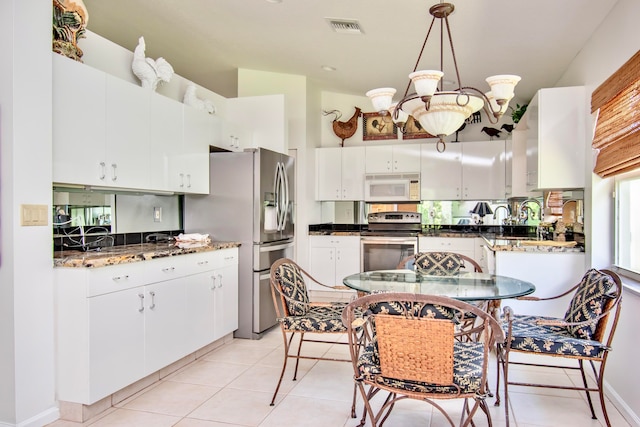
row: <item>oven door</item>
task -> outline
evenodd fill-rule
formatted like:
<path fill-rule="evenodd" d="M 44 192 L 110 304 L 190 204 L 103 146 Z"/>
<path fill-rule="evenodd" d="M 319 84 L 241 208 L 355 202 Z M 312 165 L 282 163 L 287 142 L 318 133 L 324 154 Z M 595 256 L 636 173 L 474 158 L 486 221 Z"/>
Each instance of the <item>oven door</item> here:
<path fill-rule="evenodd" d="M 418 240 L 417 236 L 407 236 L 403 237 L 391 236 L 363 236 L 361 239 L 361 271 L 388 270 L 396 269 L 399 263 L 405 258 L 416 253 L 417 249 Z"/>

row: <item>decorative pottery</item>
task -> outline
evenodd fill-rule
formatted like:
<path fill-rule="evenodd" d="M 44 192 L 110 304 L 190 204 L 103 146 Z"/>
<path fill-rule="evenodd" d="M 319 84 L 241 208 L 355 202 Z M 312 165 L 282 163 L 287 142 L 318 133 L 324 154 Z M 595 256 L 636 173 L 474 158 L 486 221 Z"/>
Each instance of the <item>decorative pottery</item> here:
<path fill-rule="evenodd" d="M 77 44 L 78 40 L 85 37 L 86 28 L 88 21 L 88 12 L 82 0 L 53 0 L 53 37 L 52 47 L 53 51 L 68 57 L 77 61 L 82 62 L 81 58 L 84 54 Z"/>

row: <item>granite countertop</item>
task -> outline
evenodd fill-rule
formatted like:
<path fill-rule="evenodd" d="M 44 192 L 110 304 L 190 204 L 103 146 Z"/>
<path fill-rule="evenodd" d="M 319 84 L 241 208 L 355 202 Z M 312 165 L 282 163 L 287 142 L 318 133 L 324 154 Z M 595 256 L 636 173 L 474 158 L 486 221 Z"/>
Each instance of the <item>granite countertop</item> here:
<path fill-rule="evenodd" d="M 53 262 L 55 267 L 90 268 L 144 261 L 159 258 L 239 247 L 241 243 L 235 242 L 214 242 L 179 245 L 174 242 L 168 243 L 149 243 L 117 246 L 102 248 L 98 251 L 58 251 L 54 252 Z"/>
<path fill-rule="evenodd" d="M 528 252 L 577 253 L 584 252 L 584 247 L 576 242 L 556 242 L 547 240 L 543 240 L 510 238 L 506 239 L 502 238 L 489 238 L 486 236 L 482 236 L 487 243 L 488 248 L 495 252 L 501 251 L 522 252 Z"/>

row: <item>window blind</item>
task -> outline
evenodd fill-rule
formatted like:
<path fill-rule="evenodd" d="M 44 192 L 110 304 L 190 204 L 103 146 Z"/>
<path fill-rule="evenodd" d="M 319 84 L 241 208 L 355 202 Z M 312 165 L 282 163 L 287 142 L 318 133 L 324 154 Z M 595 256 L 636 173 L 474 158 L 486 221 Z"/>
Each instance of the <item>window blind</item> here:
<path fill-rule="evenodd" d="M 639 51 L 593 92 L 591 102 L 591 112 L 599 111 L 592 147 L 599 151 L 597 157 L 594 173 L 602 177 L 609 177 L 635 169 L 640 168 L 640 51 Z"/>

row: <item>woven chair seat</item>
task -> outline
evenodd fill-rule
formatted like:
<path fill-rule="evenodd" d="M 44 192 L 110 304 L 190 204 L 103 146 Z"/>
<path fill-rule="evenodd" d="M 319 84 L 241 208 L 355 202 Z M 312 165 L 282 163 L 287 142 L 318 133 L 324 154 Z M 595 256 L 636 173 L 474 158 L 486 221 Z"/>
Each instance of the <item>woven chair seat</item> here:
<path fill-rule="evenodd" d="M 537 320 L 548 320 L 562 321 L 563 319 L 548 317 L 521 315 L 515 315 L 512 324 L 512 339 L 510 343 L 510 347 L 515 350 L 540 353 L 546 353 L 554 355 L 591 357 L 601 357 L 606 348 L 604 344 L 597 341 L 577 338 L 568 331 L 567 327 L 552 325 L 538 325 Z M 503 329 L 506 334 L 507 328 L 507 323 L 503 323 Z"/>
<path fill-rule="evenodd" d="M 380 362 L 375 346 L 371 344 L 366 347 L 358 359 L 357 365 L 362 379 L 386 386 L 411 392 L 447 394 L 458 394 L 456 386 L 460 388 L 460 393 L 474 393 L 480 389 L 482 377 L 483 343 L 461 342 L 454 342 L 453 385 L 439 385 L 410 380 L 401 380 L 382 376 Z"/>
<path fill-rule="evenodd" d="M 325 306 L 313 306 L 307 311 L 305 315 L 297 316 L 287 316 L 278 319 L 282 324 L 286 330 L 292 331 L 309 332 L 346 332 L 346 328 L 342 321 L 341 315 L 343 310 L 347 303 L 332 303 L 331 305 Z"/>

